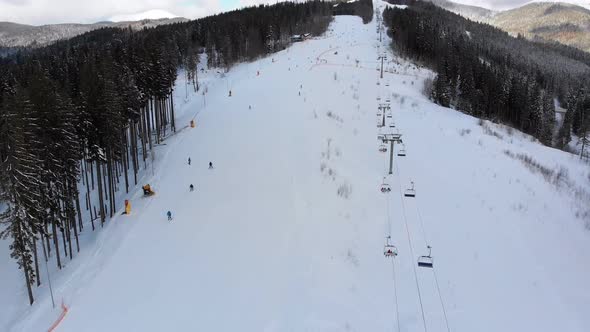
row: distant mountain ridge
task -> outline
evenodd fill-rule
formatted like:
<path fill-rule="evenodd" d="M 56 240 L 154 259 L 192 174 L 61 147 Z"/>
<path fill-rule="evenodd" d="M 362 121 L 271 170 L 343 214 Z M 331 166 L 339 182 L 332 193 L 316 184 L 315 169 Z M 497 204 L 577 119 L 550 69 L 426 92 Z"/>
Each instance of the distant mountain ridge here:
<path fill-rule="evenodd" d="M 565 3 L 531 3 L 522 7 L 502 12 L 494 16 L 489 23 L 498 27 L 514 35 L 520 34 L 528 38 L 534 39 L 538 38 L 546 40 L 552 40 L 590 52 L 590 10 L 579 6 Z"/>
<path fill-rule="evenodd" d="M 114 27 L 125 28 L 130 27 L 135 30 L 153 27 L 165 24 L 170 24 L 188 21 L 188 19 L 179 17 L 178 18 L 147 19 L 136 21 L 110 22 L 100 22 L 92 24 L 56 24 L 36 26 L 7 22 L 0 22 L 0 47 L 34 47 L 43 46 L 59 40 L 67 39 L 94 30 L 106 27 Z"/>
<path fill-rule="evenodd" d="M 491 18 L 499 12 L 488 9 L 476 6 L 468 5 L 461 4 L 445 0 L 425 0 L 435 4 L 440 7 L 472 20 L 477 21 L 487 20 Z"/>
<path fill-rule="evenodd" d="M 515 36 L 519 34 L 527 38 L 540 40 L 555 41 L 590 52 L 590 10 L 578 5 L 561 2 L 532 2 L 517 8 L 503 11 L 494 11 L 479 7 L 460 4 L 445 0 L 427 0 L 440 7 L 475 21 L 486 23 L 497 27 Z"/>

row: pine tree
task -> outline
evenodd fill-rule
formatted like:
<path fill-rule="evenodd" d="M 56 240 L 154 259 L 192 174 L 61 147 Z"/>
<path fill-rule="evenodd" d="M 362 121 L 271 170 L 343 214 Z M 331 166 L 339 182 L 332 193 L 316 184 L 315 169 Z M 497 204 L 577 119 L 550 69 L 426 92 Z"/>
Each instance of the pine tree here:
<path fill-rule="evenodd" d="M 9 224 L 7 228 L 0 233 L 0 239 L 9 237 L 13 240 L 10 245 L 11 257 L 16 259 L 19 268 L 23 270 L 30 304 L 34 302 L 31 286 L 34 284 L 36 277 L 32 259 L 32 253 L 34 249 L 33 241 L 36 241 L 35 234 L 41 230 L 40 218 L 41 214 L 40 205 L 40 196 L 38 190 L 41 185 L 39 178 L 41 168 L 36 156 L 30 152 L 36 143 L 33 131 L 36 121 L 32 115 L 32 106 L 25 93 L 20 88 L 14 96 L 10 96 L 4 104 L 2 114 L 8 125 L 4 126 L 5 136 L 7 140 L 7 147 L 6 155 L 1 163 L 2 169 L 0 175 L 5 188 L 2 192 L 1 200 L 7 203 L 8 207 L 0 216 L 0 223 Z"/>

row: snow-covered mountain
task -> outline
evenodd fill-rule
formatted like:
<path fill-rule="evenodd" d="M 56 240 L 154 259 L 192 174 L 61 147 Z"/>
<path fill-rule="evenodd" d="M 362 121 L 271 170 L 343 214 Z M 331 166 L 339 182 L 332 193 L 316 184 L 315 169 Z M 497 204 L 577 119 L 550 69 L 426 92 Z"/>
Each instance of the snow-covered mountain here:
<path fill-rule="evenodd" d="M 462 4 L 446 0 L 426 0 L 433 3 L 440 7 L 475 21 L 485 21 L 490 19 L 498 12 L 496 11 L 476 6 Z"/>
<path fill-rule="evenodd" d="M 202 90 L 195 94 L 180 74 L 175 91 L 176 132 L 155 149 L 136 187 L 126 196 L 132 207 L 129 215 L 115 215 L 100 231 L 92 232 L 86 226 L 80 240 L 84 250 L 60 271 L 50 270 L 56 305 L 53 309 L 44 266 L 35 304 L 28 307 L 22 277 L 9 257 L 7 240 L 0 240 L 0 330 L 11 332 L 46 331 L 58 323 L 56 332 L 131 331 L 331 331 L 584 332 L 590 328 L 589 303 L 590 215 L 588 209 L 590 174 L 588 164 L 568 153 L 547 147 L 520 132 L 435 105 L 420 92 L 432 73 L 392 54 L 388 37 L 380 43 L 377 18 L 365 26 L 358 16 L 336 16 L 327 33 L 301 42 L 268 57 L 233 67 L 228 73 L 209 68 L 199 71 Z M 378 138 L 383 135 L 402 135 L 392 150 Z M 156 195 L 143 198 L 142 183 L 150 183 Z M 417 265 L 429 252 L 433 268 Z M 378 56 L 387 55 L 382 79 Z M 397 257 L 384 256 L 386 249 L 396 250 Z M 165 212 L 171 211 L 174 219 L 168 222 Z M 394 170 L 389 174 L 390 151 Z"/>
<path fill-rule="evenodd" d="M 590 53 L 590 10 L 579 6 L 565 3 L 556 3 L 545 2 L 541 3 L 531 3 L 522 7 L 502 12 L 494 16 L 490 23 L 514 35 L 521 34 L 528 38 L 539 37 L 548 40 L 554 40 L 564 44 L 576 47 L 586 51 Z"/>
<path fill-rule="evenodd" d="M 437 5 L 450 11 L 475 21 L 487 23 L 506 31 L 515 36 L 520 34 L 528 38 L 540 38 L 555 41 L 590 52 L 590 10 L 581 6 L 562 2 L 532 2 L 520 7 L 503 11 L 494 11 L 479 7 L 460 4 L 445 0 L 429 0 Z"/>
<path fill-rule="evenodd" d="M 97 29 L 105 27 L 120 27 L 125 28 L 130 26 L 133 29 L 139 30 L 145 27 L 153 27 L 164 24 L 170 24 L 188 20 L 184 18 L 160 18 L 158 19 L 146 19 L 134 21 L 106 22 L 100 22 L 92 24 L 56 24 L 37 26 L 27 25 L 8 22 L 0 22 L 0 47 L 11 47 L 42 46 L 58 40 L 66 39 Z"/>

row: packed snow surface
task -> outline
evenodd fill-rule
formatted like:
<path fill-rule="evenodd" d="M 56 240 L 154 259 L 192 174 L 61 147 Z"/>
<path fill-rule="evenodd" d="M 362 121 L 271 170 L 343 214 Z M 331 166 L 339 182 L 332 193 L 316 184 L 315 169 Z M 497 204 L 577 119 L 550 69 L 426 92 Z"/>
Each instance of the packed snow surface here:
<path fill-rule="evenodd" d="M 364 26 L 359 17 L 337 16 L 325 36 L 302 42 L 268 58 L 237 66 L 225 75 L 211 70 L 201 75 L 203 89 L 185 100 L 184 80 L 180 77 L 176 91 L 177 122 L 182 129 L 156 149 L 156 166 L 143 177 L 157 191 L 154 197 L 142 198 L 140 186 L 131 196 L 132 215 L 115 217 L 92 235 L 87 227 L 84 250 L 62 271 L 54 273 L 53 284 L 58 305 L 63 301 L 70 309 L 55 332 L 104 331 L 393 331 L 548 331 L 589 331 L 590 325 L 589 227 L 584 216 L 587 206 L 588 166 L 569 154 L 542 146 L 526 135 L 433 104 L 421 94 L 422 82 L 432 74 L 389 54 L 384 77 L 380 79 L 378 55 L 389 49 L 389 39 L 379 43 L 375 20 Z M 52 309 L 46 284 L 35 290 L 38 302 L 28 309 L 22 277 L 3 250 L 0 263 L 2 271 L 0 331 L 45 331 L 60 314 L 60 308 Z M 379 152 L 378 133 L 401 133 L 406 157 L 396 155 L 403 146 L 395 144 L 393 175 L 388 175 L 389 154 Z M 390 101 L 391 113 L 384 128 L 377 128 L 378 105 Z M 431 245 L 434 269 L 417 267 L 418 256 L 427 254 L 427 245 Z M 393 259 L 382 255 L 387 235 L 400 254 Z M 402 195 L 413 181 L 417 197 L 413 198 Z M 393 189 L 388 194 L 379 191 L 384 181 Z M 168 210 L 174 215 L 170 223 L 165 216 Z M 195 118 L 196 128 L 186 127 Z"/>

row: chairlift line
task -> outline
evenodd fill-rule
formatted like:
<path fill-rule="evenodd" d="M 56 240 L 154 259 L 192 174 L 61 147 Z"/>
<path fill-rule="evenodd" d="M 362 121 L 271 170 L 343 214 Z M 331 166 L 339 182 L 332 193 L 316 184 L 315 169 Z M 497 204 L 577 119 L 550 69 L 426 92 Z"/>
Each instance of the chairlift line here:
<path fill-rule="evenodd" d="M 381 184 L 380 191 L 383 193 L 387 193 L 391 192 L 391 186 L 385 182 L 385 176 L 383 179 L 383 183 Z"/>
<path fill-rule="evenodd" d="M 406 156 L 406 151 L 404 146 L 402 145 L 401 149 L 398 151 L 397 155 L 400 156 Z"/>
<path fill-rule="evenodd" d="M 411 184 L 411 188 L 407 189 L 404 193 L 404 196 L 407 197 L 414 198 L 416 196 L 416 192 L 414 187 L 414 183 L 412 180 Z"/>
<path fill-rule="evenodd" d="M 431 255 L 431 247 L 429 244 L 427 247 L 428 251 L 428 255 L 418 257 L 418 266 L 421 267 L 429 268 L 433 268 L 433 259 Z"/>
<path fill-rule="evenodd" d="M 384 247 L 384 256 L 386 257 L 390 257 L 394 258 L 398 255 L 398 251 L 396 247 L 395 246 L 390 244 L 389 240 L 391 239 L 391 236 L 387 236 L 386 239 L 386 243 Z"/>

